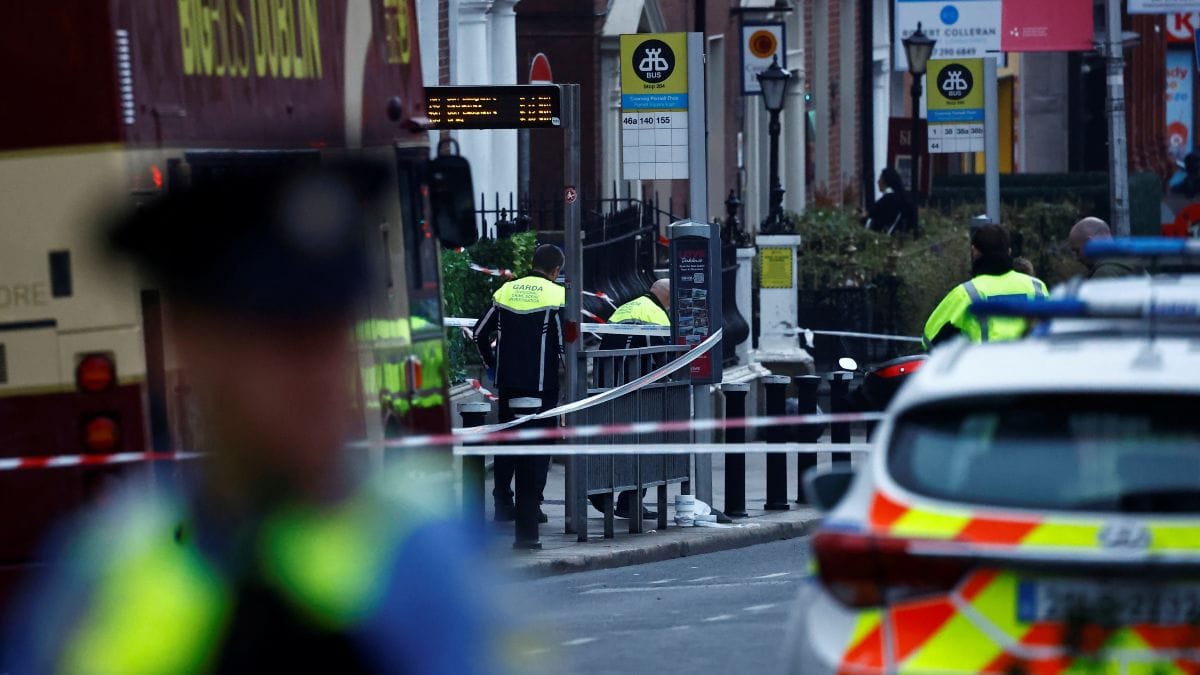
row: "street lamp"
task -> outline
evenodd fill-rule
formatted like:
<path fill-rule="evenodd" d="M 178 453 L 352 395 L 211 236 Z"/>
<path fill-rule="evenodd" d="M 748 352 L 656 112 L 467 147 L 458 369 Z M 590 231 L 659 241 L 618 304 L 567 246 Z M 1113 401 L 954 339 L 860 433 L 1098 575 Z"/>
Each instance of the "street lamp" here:
<path fill-rule="evenodd" d="M 922 79 L 926 73 L 928 62 L 933 52 L 936 41 L 923 33 L 922 25 L 919 21 L 916 32 L 902 40 L 908 62 L 908 70 L 912 78 L 911 97 L 911 145 L 912 153 L 910 189 L 915 205 L 919 191 L 919 160 L 923 141 L 919 133 L 919 106 L 922 93 Z M 914 221 L 918 220 L 914 206 Z M 916 231 L 917 224 L 915 221 L 913 226 Z"/>
<path fill-rule="evenodd" d="M 790 234 L 782 215 L 782 202 L 784 191 L 780 182 L 778 148 L 780 131 L 779 114 L 783 108 L 786 89 L 791 78 L 791 73 L 779 66 L 777 57 L 773 57 L 771 66 L 755 75 L 760 86 L 763 103 L 769 115 L 769 137 L 770 141 L 769 160 L 769 179 L 770 185 L 768 214 L 759 231 L 765 234 Z"/>

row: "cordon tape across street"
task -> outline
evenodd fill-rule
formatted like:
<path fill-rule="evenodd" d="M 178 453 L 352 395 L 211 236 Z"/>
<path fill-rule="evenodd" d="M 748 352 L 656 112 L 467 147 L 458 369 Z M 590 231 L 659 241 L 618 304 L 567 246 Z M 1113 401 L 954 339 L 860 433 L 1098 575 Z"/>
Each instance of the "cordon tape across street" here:
<path fill-rule="evenodd" d="M 452 433 L 408 437 L 384 442 L 383 447 L 390 449 L 414 448 L 472 443 L 557 440 L 588 437 L 775 426 L 790 426 L 880 421 L 886 417 L 884 413 L 843 413 L 721 419 L 686 420 L 510 430 L 514 426 L 533 420 L 550 418 L 573 413 L 610 401 L 657 381 L 688 365 L 717 345 L 724 331 L 718 330 L 698 345 L 670 363 L 625 384 L 587 398 L 501 424 L 455 429 Z M 120 453 L 109 455 L 75 455 L 24 457 L 0 459 L 0 472 L 6 471 L 183 459 L 202 457 L 200 453 Z M 713 452 L 783 452 L 786 445 L 811 446 L 811 451 L 854 451 L 859 449 L 847 444 L 759 444 L 755 446 L 731 444 L 703 448 Z M 623 446 L 620 453 L 615 451 L 616 446 L 577 446 L 578 454 L 665 454 L 665 447 L 644 444 Z M 362 449 L 379 446 L 361 441 L 347 444 L 350 449 Z M 679 452 L 703 452 L 700 445 L 686 444 Z M 553 454 L 573 454 L 564 446 L 549 446 L 554 448 Z M 518 447 L 499 454 L 526 454 Z M 465 449 L 456 454 L 475 454 Z"/>
<path fill-rule="evenodd" d="M 0 472 L 20 470 L 113 465 L 151 461 L 170 461 L 192 459 L 202 457 L 202 453 L 188 452 L 146 452 L 140 453 L 90 454 L 0 458 Z"/>
<path fill-rule="evenodd" d="M 868 443 L 833 444 L 829 443 L 798 443 L 696 444 L 690 443 L 587 445 L 572 444 L 562 445 L 518 446 L 479 445 L 458 446 L 463 443 L 504 443 L 516 441 L 537 441 L 608 436 L 744 428 L 813 425 L 881 421 L 886 414 L 873 412 L 800 415 L 722 419 L 684 420 L 552 428 L 503 430 L 483 433 L 473 430 L 485 427 L 458 429 L 456 433 L 418 436 L 387 441 L 382 445 L 390 450 L 454 445 L 455 456 L 502 455 L 588 455 L 706 454 L 729 453 L 755 454 L 793 452 L 869 452 L 872 446 Z M 154 461 L 171 461 L 203 458 L 206 454 L 194 452 L 128 453 L 21 457 L 0 459 L 0 472 L 21 470 L 110 465 Z M 361 442 L 347 444 L 349 448 L 358 449 L 375 446 Z M 534 417 L 528 416 L 515 421 L 522 422 Z"/>

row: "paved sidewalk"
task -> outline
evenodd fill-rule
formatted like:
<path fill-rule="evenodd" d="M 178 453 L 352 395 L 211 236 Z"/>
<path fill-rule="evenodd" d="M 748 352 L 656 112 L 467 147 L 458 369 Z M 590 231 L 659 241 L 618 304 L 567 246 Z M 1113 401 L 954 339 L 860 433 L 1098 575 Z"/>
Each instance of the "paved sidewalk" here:
<path fill-rule="evenodd" d="M 628 534 L 628 520 L 616 519 L 614 539 L 603 539 L 603 514 L 588 505 L 588 542 L 577 542 L 576 534 L 565 534 L 565 467 L 558 464 L 552 464 L 545 495 L 547 501 L 543 506 L 550 522 L 541 526 L 542 551 L 518 552 L 511 549 L 513 524 L 492 522 L 491 497 L 492 480 L 489 472 L 486 486 L 489 527 L 496 536 L 491 546 L 503 568 L 516 573 L 537 576 L 619 567 L 742 547 L 803 536 L 815 526 L 820 516 L 815 510 L 795 503 L 797 492 L 796 456 L 793 452 L 788 458 L 788 498 L 792 508 L 788 511 L 763 511 L 766 492 L 765 454 L 747 455 L 746 488 L 748 517 L 735 519 L 734 527 L 679 527 L 674 524 L 673 497 L 681 492 L 678 484 L 669 485 L 668 494 L 668 528 L 664 531 L 654 531 L 657 521 L 646 521 L 644 534 Z M 713 476 L 715 508 L 724 508 L 724 456 L 715 454 Z M 655 510 L 656 490 L 649 489 L 645 505 Z M 821 464 L 830 462 L 827 452 L 817 455 Z"/>

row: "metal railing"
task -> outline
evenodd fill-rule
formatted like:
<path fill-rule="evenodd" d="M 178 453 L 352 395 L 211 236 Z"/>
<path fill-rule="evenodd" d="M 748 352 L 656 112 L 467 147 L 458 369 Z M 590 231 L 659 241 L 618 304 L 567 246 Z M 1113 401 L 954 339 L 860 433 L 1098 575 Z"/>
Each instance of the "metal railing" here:
<path fill-rule="evenodd" d="M 657 487 L 658 527 L 667 527 L 667 486 L 674 482 L 690 484 L 690 465 L 688 455 L 648 455 L 579 456 L 575 467 L 586 474 L 586 489 L 580 494 L 572 495 L 572 509 L 586 509 L 589 495 L 601 495 L 604 506 L 604 538 L 614 537 L 614 505 L 619 491 L 635 490 L 637 496 L 629 507 L 629 533 L 643 532 L 641 489 Z M 660 381 L 638 389 L 623 397 L 585 410 L 582 415 L 586 424 L 640 423 L 687 419 L 691 411 L 692 385 L 686 379 Z M 584 355 L 588 366 L 590 395 L 613 389 L 642 376 L 689 349 L 685 346 L 653 346 L 644 348 L 586 351 Z M 639 438 L 617 435 L 591 440 L 592 444 L 601 445 L 640 442 L 650 444 L 690 444 L 691 432 L 655 432 Z"/>

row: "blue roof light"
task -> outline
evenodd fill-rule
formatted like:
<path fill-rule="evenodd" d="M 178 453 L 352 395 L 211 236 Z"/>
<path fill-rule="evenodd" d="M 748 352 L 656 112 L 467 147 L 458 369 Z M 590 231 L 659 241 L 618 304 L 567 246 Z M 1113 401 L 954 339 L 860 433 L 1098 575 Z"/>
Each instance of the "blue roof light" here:
<path fill-rule="evenodd" d="M 1200 256 L 1200 240 L 1163 237 L 1130 237 L 1123 238 L 1096 240 L 1089 241 L 1082 252 L 1088 259 L 1119 258 L 1146 258 L 1169 257 Z"/>
<path fill-rule="evenodd" d="M 978 317 L 1019 317 L 1037 319 L 1081 319 L 1094 318 L 1117 319 L 1153 319 L 1190 322 L 1200 318 L 1200 303 L 1177 302 L 1160 304 L 1087 302 L 1074 299 L 1051 300 L 1041 299 L 998 298 L 972 303 L 970 311 Z"/>
<path fill-rule="evenodd" d="M 1082 301 L 1070 299 L 1064 300 L 997 298 L 972 303 L 970 311 L 977 316 L 1008 316 L 1038 318 L 1064 318 L 1083 317 L 1087 315 L 1088 305 Z"/>

